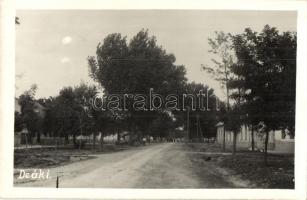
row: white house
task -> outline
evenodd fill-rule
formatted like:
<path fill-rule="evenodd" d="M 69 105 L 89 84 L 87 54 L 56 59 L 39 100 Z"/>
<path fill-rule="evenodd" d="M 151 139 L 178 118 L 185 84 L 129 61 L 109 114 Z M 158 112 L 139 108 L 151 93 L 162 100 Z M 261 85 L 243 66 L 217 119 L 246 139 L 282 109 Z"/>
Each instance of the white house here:
<path fill-rule="evenodd" d="M 295 145 L 294 139 L 289 135 L 288 131 L 277 130 L 275 131 L 270 131 L 269 134 L 268 147 L 268 151 L 276 152 L 281 153 L 294 153 L 294 143 Z M 248 125 L 244 124 L 241 127 L 240 131 L 237 136 L 237 149 L 251 149 L 252 139 L 252 134 L 251 129 Z M 264 135 L 263 135 L 256 131 L 254 131 L 254 142 L 256 150 L 264 150 L 264 143 L 265 139 Z M 220 122 L 216 125 L 217 129 L 216 142 L 222 145 L 224 138 L 224 122 Z M 233 135 L 234 135 L 232 131 L 226 130 L 225 133 L 225 144 L 226 148 L 231 148 L 233 143 Z"/>

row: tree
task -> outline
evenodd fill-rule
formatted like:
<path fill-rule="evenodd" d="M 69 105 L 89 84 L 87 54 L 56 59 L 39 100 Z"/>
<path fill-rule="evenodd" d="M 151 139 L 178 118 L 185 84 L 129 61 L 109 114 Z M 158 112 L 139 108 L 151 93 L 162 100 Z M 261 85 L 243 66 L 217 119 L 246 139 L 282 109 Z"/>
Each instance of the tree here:
<path fill-rule="evenodd" d="M 20 113 L 15 111 L 14 118 L 15 118 L 14 123 L 14 131 L 16 132 L 20 132 L 22 129 L 23 128 L 22 117 Z"/>
<path fill-rule="evenodd" d="M 74 97 L 75 104 L 74 102 L 75 107 L 74 109 L 77 113 L 78 118 L 79 120 L 80 132 L 81 136 L 93 134 L 93 144 L 95 141 L 95 135 L 94 126 L 92 118 L 93 118 L 92 111 L 93 113 L 92 105 L 90 101 L 90 99 L 92 99 L 96 96 L 98 92 L 96 87 L 94 86 L 89 86 L 84 83 L 81 83 L 81 84 L 74 88 Z M 82 142 L 80 141 L 79 146 L 79 150 L 81 147 Z"/>
<path fill-rule="evenodd" d="M 170 113 L 161 113 L 154 119 L 150 125 L 151 135 L 155 137 L 161 137 L 159 138 L 168 137 L 172 137 L 171 133 L 174 132 L 174 125 L 175 125 L 172 118 L 169 114 Z"/>
<path fill-rule="evenodd" d="M 28 130 L 29 131 L 29 135 L 25 137 L 29 137 L 31 140 L 35 133 L 37 134 L 37 142 L 41 142 L 39 141 L 40 127 L 41 118 L 35 111 L 35 96 L 37 89 L 37 85 L 33 84 L 30 89 L 24 92 L 23 94 L 19 96 L 18 102 L 21 107 L 21 120 L 22 122 Z"/>
<path fill-rule="evenodd" d="M 148 30 L 142 30 L 134 36 L 128 44 L 125 37 L 118 33 L 114 33 L 109 35 L 104 39 L 103 44 L 99 43 L 96 52 L 96 57 L 93 56 L 88 58 L 90 76 L 103 87 L 105 95 L 114 94 L 122 95 L 127 94 L 135 94 L 148 95 L 150 88 L 162 95 L 170 93 L 178 93 L 186 81 L 185 74 L 186 72 L 184 66 L 175 65 L 175 56 L 167 53 L 162 47 L 158 45 L 154 36 L 149 36 Z M 132 99 L 127 101 L 127 107 L 128 111 L 121 111 L 117 110 L 113 112 L 124 116 L 127 120 L 132 133 L 139 129 L 144 134 L 148 134 L 150 124 L 155 120 L 159 113 L 158 111 L 145 111 L 147 110 L 135 111 L 132 107 Z M 148 105 L 148 100 L 145 105 Z"/>
<path fill-rule="evenodd" d="M 75 146 L 77 145 L 76 136 L 76 135 L 79 130 L 80 125 L 79 123 L 78 114 L 76 110 L 74 109 L 78 106 L 76 104 L 74 92 L 72 87 L 66 87 L 62 89 L 61 89 L 58 96 L 57 95 L 54 107 L 55 114 L 54 116 L 56 121 L 56 125 L 58 126 L 56 133 L 56 136 L 61 137 L 65 137 L 66 144 L 68 141 L 69 135 L 73 135 L 73 142 Z"/>
<path fill-rule="evenodd" d="M 229 110 L 230 106 L 230 101 L 229 80 L 234 77 L 232 76 L 234 75 L 231 70 L 231 67 L 234 63 L 234 56 L 232 50 L 231 35 L 229 34 L 225 34 L 225 33 L 221 31 L 222 32 L 215 32 L 215 38 L 210 38 L 209 37 L 208 42 L 211 48 L 212 49 L 208 51 L 219 58 L 216 59 L 214 58 L 211 59 L 214 64 L 213 67 L 211 67 L 207 65 L 202 65 L 202 69 L 213 76 L 215 80 L 216 80 L 221 83 L 221 87 L 226 89 L 226 100 L 227 110 Z"/>
<path fill-rule="evenodd" d="M 43 106 L 44 106 L 45 110 L 45 115 L 42 126 L 42 131 L 45 135 L 54 136 L 54 132 L 56 132 L 56 126 L 55 122 L 56 118 L 54 114 L 55 112 L 55 99 L 57 98 L 51 97 L 47 98 L 41 98 L 36 101 Z"/>
<path fill-rule="evenodd" d="M 93 129 L 94 124 L 91 118 L 92 113 L 90 100 L 97 94 L 97 90 L 95 86 L 89 86 L 84 83 L 82 83 L 74 88 L 70 87 L 65 87 L 61 90 L 59 94 L 54 100 L 49 112 L 50 116 L 50 121 L 53 121 L 55 128 L 55 133 L 57 133 L 57 136 L 64 137 L 67 144 L 68 142 L 68 138 L 71 134 L 73 137 L 73 142 L 75 147 L 79 146 L 81 149 L 81 140 L 78 146 L 76 138 L 78 131 L 81 136 L 86 135 L 92 134 L 94 132 Z"/>
<path fill-rule="evenodd" d="M 188 138 L 193 139 L 198 141 L 202 141 L 206 137 L 208 138 L 216 135 L 215 127 L 217 120 L 216 116 L 218 111 L 217 112 L 216 106 L 218 100 L 214 93 L 214 90 L 203 84 L 192 82 L 186 84 L 185 89 L 185 94 L 192 95 L 195 97 L 193 104 L 189 97 L 187 99 L 184 106 L 189 107 L 188 115 L 184 114 L 182 118 L 187 123 L 189 123 L 189 127 L 187 127 L 189 133 Z M 201 90 L 202 94 L 202 98 L 198 98 Z M 177 117 L 179 115 L 175 113 Z M 187 118 L 189 114 L 189 120 Z M 202 105 L 201 107 L 198 105 Z M 192 108 L 195 107 L 195 109 Z"/>
<path fill-rule="evenodd" d="M 233 71 L 238 76 L 242 77 L 239 84 L 243 85 L 245 92 L 243 96 L 246 109 L 246 113 L 251 124 L 254 125 L 264 123 L 265 131 L 265 138 L 264 161 L 267 165 L 267 152 L 269 132 L 281 128 L 287 128 L 291 129 L 294 135 L 295 107 L 295 96 L 296 64 L 296 33 L 285 32 L 280 34 L 276 28 L 266 25 L 260 34 L 248 28 L 242 34 L 238 34 L 232 37 L 233 45 L 238 61 L 236 66 Z"/>
<path fill-rule="evenodd" d="M 107 132 L 111 133 L 113 131 L 112 128 L 114 128 L 114 123 L 115 125 L 117 121 L 118 122 L 115 116 L 112 112 L 108 111 L 94 110 L 91 111 L 92 115 L 92 118 L 94 126 L 93 125 L 93 130 L 94 138 L 99 131 L 100 133 L 100 143 L 99 150 L 102 151 L 103 151 L 103 142 L 104 144 L 103 138 L 109 133 Z"/>
<path fill-rule="evenodd" d="M 81 136 L 93 134 L 93 147 L 95 143 L 95 137 L 98 131 L 97 126 L 94 119 L 94 112 L 91 101 L 96 95 L 98 92 L 97 86 L 89 85 L 82 83 L 74 87 L 65 87 L 60 90 L 59 95 L 45 99 L 39 99 L 38 102 L 45 106 L 46 110 L 46 115 L 43 128 L 45 132 L 50 134 L 54 137 L 65 137 L 65 144 L 69 144 L 69 136 L 73 136 L 73 143 L 75 148 L 79 147 L 80 149 L 82 143 L 77 141 L 76 137 L 79 133 Z"/>
<path fill-rule="evenodd" d="M 214 64 L 213 67 L 211 67 L 207 65 L 202 65 L 202 69 L 213 76 L 216 81 L 220 82 L 222 88 L 225 88 L 226 92 L 226 107 L 228 112 L 230 109 L 230 95 L 229 80 L 231 80 L 234 76 L 234 75 L 231 70 L 231 67 L 234 63 L 234 56 L 232 51 L 232 47 L 231 38 L 230 34 L 225 34 L 225 33 L 221 31 L 222 32 L 215 32 L 215 38 L 209 38 L 208 41 L 211 48 L 209 52 L 213 54 L 215 56 L 217 56 L 217 59 L 213 58 L 211 59 Z M 225 140 L 223 140 L 222 150 L 225 151 Z M 225 128 L 224 130 L 223 136 L 225 139 Z"/>

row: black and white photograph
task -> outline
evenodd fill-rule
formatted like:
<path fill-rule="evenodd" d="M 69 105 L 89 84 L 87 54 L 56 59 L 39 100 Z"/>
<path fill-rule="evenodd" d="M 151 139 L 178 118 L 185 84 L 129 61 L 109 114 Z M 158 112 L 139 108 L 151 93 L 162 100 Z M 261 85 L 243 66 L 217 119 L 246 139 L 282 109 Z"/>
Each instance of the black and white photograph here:
<path fill-rule="evenodd" d="M 293 11 L 180 10 L 16 10 L 16 79 L 14 153 L 14 185 L 23 187 L 134 188 L 263 188 L 294 189 L 295 102 L 296 80 L 296 23 L 297 13 Z"/>
<path fill-rule="evenodd" d="M 107 1 L 104 5 L 95 0 L 87 4 L 78 0 L 75 5 L 65 3 L 61 6 L 50 2 L 45 6 L 35 2 L 32 7 L 20 2 L 16 8 L 4 12 L 0 25 L 8 19 L 11 32 L 1 29 L 1 80 L 0 169 L 1 175 L 0 194 L 7 198 L 52 198 L 157 199 L 301 199 L 306 198 L 306 154 L 304 126 L 307 96 L 304 92 L 304 56 L 305 46 L 303 22 L 307 20 L 307 16 L 299 6 L 304 4 L 288 3 L 288 7 L 277 8 L 277 3 L 257 4 L 253 7 L 243 4 L 241 10 L 230 4 L 206 6 L 195 2 L 191 4 L 180 2 L 176 5 L 164 6 L 160 3 L 147 5 L 141 3 L 116 5 Z"/>

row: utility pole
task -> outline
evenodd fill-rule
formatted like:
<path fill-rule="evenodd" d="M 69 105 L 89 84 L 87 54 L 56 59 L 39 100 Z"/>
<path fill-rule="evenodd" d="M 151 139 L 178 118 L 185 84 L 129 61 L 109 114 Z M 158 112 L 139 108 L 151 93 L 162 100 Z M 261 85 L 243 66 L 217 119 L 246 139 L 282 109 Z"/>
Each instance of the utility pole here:
<path fill-rule="evenodd" d="M 203 142 L 204 137 L 203 139 L 203 134 L 201 128 L 200 119 L 199 121 L 199 116 L 197 113 L 197 135 L 199 139 L 200 142 Z"/>

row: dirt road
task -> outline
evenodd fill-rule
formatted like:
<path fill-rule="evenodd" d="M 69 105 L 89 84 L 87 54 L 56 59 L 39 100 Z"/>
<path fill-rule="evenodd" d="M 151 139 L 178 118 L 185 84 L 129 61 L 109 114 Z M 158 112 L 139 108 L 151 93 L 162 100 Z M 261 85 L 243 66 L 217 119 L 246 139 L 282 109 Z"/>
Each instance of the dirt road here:
<path fill-rule="evenodd" d="M 69 164 L 64 166 L 54 168 L 50 168 L 50 177 L 48 180 L 44 179 L 28 181 L 20 180 L 15 179 L 15 186 L 28 186 L 55 187 L 56 183 L 56 176 L 60 176 L 59 181 L 59 187 L 72 187 L 117 188 L 227 188 L 240 187 L 240 185 L 236 185 L 236 181 L 227 178 L 227 172 L 219 170 L 210 164 L 200 166 L 195 162 L 193 162 L 193 154 L 187 150 L 187 146 L 182 143 L 165 143 L 161 144 L 155 144 L 130 150 L 113 153 L 97 155 L 97 158 Z"/>

